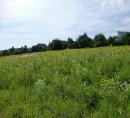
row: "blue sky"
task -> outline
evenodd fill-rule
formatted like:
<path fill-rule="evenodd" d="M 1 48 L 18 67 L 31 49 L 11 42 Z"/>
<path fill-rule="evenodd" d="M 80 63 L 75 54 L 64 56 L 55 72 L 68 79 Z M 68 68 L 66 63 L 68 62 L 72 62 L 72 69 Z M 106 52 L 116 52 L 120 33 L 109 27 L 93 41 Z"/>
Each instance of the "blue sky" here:
<path fill-rule="evenodd" d="M 85 32 L 91 37 L 92 37 L 96 34 L 100 33 L 104 33 L 107 37 L 110 35 L 116 35 L 116 34 L 118 30 L 125 31 L 130 31 L 130 0 L 0 0 L 0 49 L 6 49 L 12 46 L 16 47 L 20 47 L 25 45 L 25 44 L 30 47 L 31 46 L 38 43 L 44 43 L 49 44 L 47 43 L 55 38 L 59 38 L 65 40 L 69 37 L 75 38 L 79 35 Z"/>

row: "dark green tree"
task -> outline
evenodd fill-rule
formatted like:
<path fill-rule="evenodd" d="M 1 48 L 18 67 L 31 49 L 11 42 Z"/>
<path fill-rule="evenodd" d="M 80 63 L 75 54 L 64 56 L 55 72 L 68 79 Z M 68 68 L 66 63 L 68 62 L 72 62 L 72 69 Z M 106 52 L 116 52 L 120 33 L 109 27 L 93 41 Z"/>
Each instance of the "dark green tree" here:
<path fill-rule="evenodd" d="M 4 52 L 3 50 L 1 56 L 5 56 L 9 55 L 9 51 L 8 50 L 4 50 Z"/>
<path fill-rule="evenodd" d="M 62 49 L 67 49 L 67 41 L 62 41 Z"/>
<path fill-rule="evenodd" d="M 10 55 L 12 55 L 16 53 L 16 51 L 14 47 L 12 45 L 12 49 L 11 47 L 8 52 L 9 52 Z"/>
<path fill-rule="evenodd" d="M 114 46 L 116 41 L 116 37 L 114 36 L 112 37 L 111 35 L 108 39 L 107 44 L 110 45 Z"/>
<path fill-rule="evenodd" d="M 107 45 L 107 41 L 104 35 L 103 34 L 99 34 L 94 37 L 93 46 L 95 47 L 99 47 L 106 46 Z"/>
<path fill-rule="evenodd" d="M 71 49 L 75 48 L 75 44 L 73 43 L 75 43 L 72 38 L 68 38 L 67 45 L 68 48 Z"/>
<path fill-rule="evenodd" d="M 62 41 L 58 39 L 54 39 L 50 44 L 49 42 L 49 49 L 52 50 L 62 50 L 63 49 L 63 45 Z"/>
<path fill-rule="evenodd" d="M 123 35 L 122 39 L 121 39 L 124 45 L 130 45 L 130 33 L 128 32 L 127 32 Z"/>
<path fill-rule="evenodd" d="M 77 39 L 78 47 L 81 48 L 92 47 L 92 39 L 89 38 L 85 32 L 84 34 L 79 36 Z"/>
<path fill-rule="evenodd" d="M 78 42 L 76 41 L 74 41 L 74 48 L 77 49 L 79 48 Z"/>
<path fill-rule="evenodd" d="M 26 46 L 22 47 L 21 48 L 22 53 L 28 53 L 29 51 L 27 46 L 25 45 Z"/>
<path fill-rule="evenodd" d="M 34 52 L 47 51 L 48 50 L 48 46 L 45 44 L 39 44 L 32 46 L 31 51 Z"/>

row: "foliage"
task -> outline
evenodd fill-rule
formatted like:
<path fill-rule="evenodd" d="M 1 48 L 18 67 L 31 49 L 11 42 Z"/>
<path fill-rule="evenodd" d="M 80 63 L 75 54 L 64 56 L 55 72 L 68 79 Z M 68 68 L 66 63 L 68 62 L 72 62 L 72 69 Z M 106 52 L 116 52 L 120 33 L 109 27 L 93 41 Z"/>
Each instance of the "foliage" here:
<path fill-rule="evenodd" d="M 73 49 L 77 47 L 79 47 L 75 45 L 75 40 L 74 42 L 72 38 L 68 38 L 67 45 L 67 46 L 69 49 Z"/>
<path fill-rule="evenodd" d="M 130 45 L 130 33 L 128 32 L 126 32 L 122 38 L 123 44 L 126 45 Z"/>
<path fill-rule="evenodd" d="M 65 42 L 58 39 L 54 39 L 49 45 L 49 49 L 52 50 L 61 50 L 65 48 L 66 47 L 67 49 L 67 44 L 65 44 Z M 66 46 L 65 47 L 65 45 L 66 45 Z"/>
<path fill-rule="evenodd" d="M 78 47 L 81 48 L 92 47 L 92 39 L 89 38 L 85 32 L 83 35 L 79 36 L 79 38 L 77 38 Z"/>
<path fill-rule="evenodd" d="M 96 47 L 114 46 L 129 45 L 130 45 L 130 33 L 128 32 L 126 32 L 122 37 L 110 36 L 107 40 L 106 38 L 103 34 L 99 34 L 94 37 L 94 39 L 92 39 L 85 33 L 81 35 L 77 38 L 78 39 L 74 41 L 72 38 L 68 38 L 68 40 L 66 41 L 58 39 L 55 39 L 50 42 L 49 45 L 38 43 L 40 44 L 35 45 L 30 48 L 29 49 L 26 45 L 20 48 L 15 48 L 13 47 L 7 50 L 0 51 L 0 56 L 15 55 L 27 53 L 40 52 L 51 50 L 63 50 L 68 48 L 71 49 L 89 48 Z"/>
<path fill-rule="evenodd" d="M 46 51 L 48 50 L 48 48 L 46 44 L 39 44 L 32 46 L 31 51 L 31 52 L 35 52 Z"/>
<path fill-rule="evenodd" d="M 107 44 L 113 46 L 115 45 L 116 37 L 111 37 L 111 35 L 108 39 Z"/>
<path fill-rule="evenodd" d="M 104 35 L 103 34 L 99 34 L 94 37 L 94 41 L 93 46 L 95 47 L 99 47 L 106 46 L 107 42 L 107 41 Z"/>

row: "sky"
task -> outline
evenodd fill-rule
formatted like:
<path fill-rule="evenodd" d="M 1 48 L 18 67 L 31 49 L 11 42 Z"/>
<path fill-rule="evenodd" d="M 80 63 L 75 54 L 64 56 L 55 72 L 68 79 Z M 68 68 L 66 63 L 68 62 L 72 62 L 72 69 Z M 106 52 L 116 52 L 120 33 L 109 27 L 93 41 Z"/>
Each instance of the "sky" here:
<path fill-rule="evenodd" d="M 51 41 L 56 38 L 58 38 L 62 40 L 67 40 L 68 37 L 71 37 L 75 39 L 77 37 L 85 32 L 91 37 L 93 38 L 95 34 L 102 33 L 104 33 L 106 37 L 111 36 L 117 35 L 117 31 L 130 31 L 130 0 L 0 0 L 0 50 L 7 49 L 13 46 L 17 48 L 18 47 L 24 46 L 25 44 L 29 47 L 38 43 L 44 43 L 48 44 L 50 40 Z"/>

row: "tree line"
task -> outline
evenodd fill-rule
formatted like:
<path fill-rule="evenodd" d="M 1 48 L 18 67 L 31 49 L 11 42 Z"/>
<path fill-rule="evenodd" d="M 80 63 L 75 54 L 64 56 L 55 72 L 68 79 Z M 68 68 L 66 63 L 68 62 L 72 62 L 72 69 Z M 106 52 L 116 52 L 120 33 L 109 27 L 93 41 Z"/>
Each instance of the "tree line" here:
<path fill-rule="evenodd" d="M 51 50 L 63 50 L 69 48 L 67 49 L 72 49 L 89 48 L 98 47 L 113 46 L 130 45 L 130 33 L 128 32 L 126 32 L 122 37 L 110 36 L 108 39 L 104 36 L 106 35 L 100 34 L 96 35 L 93 39 L 89 37 L 87 37 L 89 36 L 85 33 L 81 35 L 77 38 L 76 38 L 75 42 L 72 38 L 68 38 L 68 40 L 67 41 L 63 40 L 57 39 L 52 40 L 48 45 L 44 44 L 39 44 L 35 45 L 30 48 L 29 49 L 26 45 L 20 48 L 15 48 L 13 47 L 7 50 L 4 50 L 0 51 L 0 56 L 12 55 L 28 53 L 37 52 L 41 52 Z"/>

